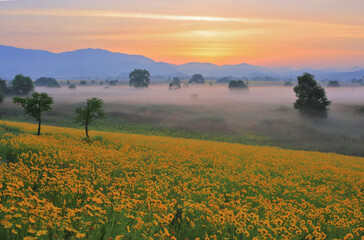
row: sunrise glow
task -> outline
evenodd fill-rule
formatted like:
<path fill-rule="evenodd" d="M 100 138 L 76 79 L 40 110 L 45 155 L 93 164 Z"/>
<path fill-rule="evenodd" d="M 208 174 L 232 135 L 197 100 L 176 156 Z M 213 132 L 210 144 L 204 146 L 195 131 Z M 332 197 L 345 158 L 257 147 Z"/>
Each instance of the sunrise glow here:
<path fill-rule="evenodd" d="M 282 1 L 282 7 L 278 9 L 267 1 L 259 6 L 247 1 L 210 1 L 210 4 L 190 1 L 173 5 L 168 1 L 140 1 L 133 3 L 118 3 L 111 1 L 104 4 L 94 1 L 77 1 L 77 4 L 67 0 L 67 5 L 50 1 L 0 1 L 0 44 L 27 48 L 42 49 L 54 52 L 68 51 L 83 48 L 101 48 L 116 52 L 144 55 L 158 61 L 180 64 L 188 62 L 209 62 L 217 64 L 231 64 L 246 63 L 270 66 L 280 66 L 301 67 L 305 66 L 320 67 L 364 65 L 364 18 L 358 9 L 364 3 L 354 0 L 342 7 L 341 1 L 324 1 L 330 6 L 329 10 L 320 10 L 319 4 L 314 1 L 306 1 L 295 5 L 287 1 Z"/>

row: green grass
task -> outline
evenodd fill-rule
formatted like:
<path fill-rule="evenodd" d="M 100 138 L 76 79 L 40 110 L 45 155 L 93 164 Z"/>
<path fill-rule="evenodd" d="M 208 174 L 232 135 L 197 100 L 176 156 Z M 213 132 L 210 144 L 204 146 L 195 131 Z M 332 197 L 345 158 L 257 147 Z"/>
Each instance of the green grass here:
<path fill-rule="evenodd" d="M 360 107 L 353 105 L 335 107 L 328 119 L 309 119 L 299 118 L 298 114 L 290 107 L 282 105 L 261 110 L 259 106 L 243 106 L 241 110 L 235 106 L 231 109 L 220 105 L 216 109 L 209 106 L 192 106 L 155 104 L 151 105 L 142 104 L 138 105 L 107 103 L 105 109 L 107 114 L 106 118 L 90 126 L 90 130 L 95 130 L 124 133 L 176 137 L 255 145 L 272 146 L 293 149 L 338 153 L 357 156 L 364 156 L 364 150 L 363 146 L 364 140 L 363 121 Z M 44 114 L 43 124 L 81 129 L 82 127 L 74 121 L 74 108 L 80 104 L 57 103 L 49 113 Z M 25 115 L 19 107 L 7 102 L 0 109 L 0 116 L 5 120 L 35 123 L 33 119 Z M 244 107 L 248 109 L 244 111 Z"/>

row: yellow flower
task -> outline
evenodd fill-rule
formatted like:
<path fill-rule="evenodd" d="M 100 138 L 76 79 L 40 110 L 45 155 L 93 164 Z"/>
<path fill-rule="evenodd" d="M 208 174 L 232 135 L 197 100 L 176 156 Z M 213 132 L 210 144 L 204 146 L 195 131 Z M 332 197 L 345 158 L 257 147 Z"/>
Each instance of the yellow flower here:
<path fill-rule="evenodd" d="M 36 221 L 34 217 L 32 216 L 30 217 L 29 218 L 29 222 L 31 223 L 35 223 Z"/>
<path fill-rule="evenodd" d="M 80 239 L 85 237 L 87 235 L 84 233 L 78 233 L 77 232 L 76 237 Z"/>
<path fill-rule="evenodd" d="M 28 237 L 24 237 L 23 240 L 36 240 L 37 238 L 38 237 L 34 237 L 26 236 Z"/>
<path fill-rule="evenodd" d="M 38 236 L 42 236 L 46 234 L 47 232 L 47 230 L 41 230 L 37 232 L 36 235 Z"/>
<path fill-rule="evenodd" d="M 352 233 L 349 233 L 345 235 L 343 239 L 344 240 L 353 239 L 354 237 Z"/>

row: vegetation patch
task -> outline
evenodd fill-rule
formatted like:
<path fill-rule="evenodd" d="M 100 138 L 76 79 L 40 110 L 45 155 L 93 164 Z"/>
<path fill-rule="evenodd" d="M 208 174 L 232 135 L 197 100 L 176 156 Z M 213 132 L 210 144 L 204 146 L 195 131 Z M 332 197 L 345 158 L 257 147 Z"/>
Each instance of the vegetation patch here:
<path fill-rule="evenodd" d="M 198 238 L 221 239 L 271 238 L 282 239 L 303 239 L 309 236 L 313 238 L 339 239 L 360 238 L 364 233 L 362 181 L 364 170 L 364 158 L 304 151 L 283 150 L 277 148 L 153 136 L 100 132 L 95 132 L 96 138 L 86 144 L 80 139 L 85 135 L 82 130 L 45 126 L 43 131 L 51 135 L 34 136 L 30 134 L 10 135 L 0 140 L 0 147 L 5 145 L 18 160 L 7 164 L 0 164 L 0 239 L 194 239 Z M 36 126 L 31 124 L 5 122 L 10 126 L 24 129 L 27 133 Z"/>

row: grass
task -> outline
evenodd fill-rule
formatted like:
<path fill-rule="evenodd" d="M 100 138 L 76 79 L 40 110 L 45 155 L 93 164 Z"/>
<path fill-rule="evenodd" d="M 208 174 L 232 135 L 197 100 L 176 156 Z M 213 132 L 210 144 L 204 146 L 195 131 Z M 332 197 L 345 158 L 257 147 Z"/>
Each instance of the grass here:
<path fill-rule="evenodd" d="M 115 105 L 111 104 L 105 108 L 108 109 L 106 118 L 93 124 L 91 128 L 96 130 L 103 131 L 137 134 L 163 136 L 178 137 L 190 139 L 196 139 L 257 145 L 261 145 L 268 142 L 267 137 L 262 137 L 242 131 L 237 131 L 227 124 L 225 118 L 218 115 L 211 115 L 207 113 L 175 106 L 162 105 L 142 106 L 118 105 L 118 109 L 114 109 Z M 76 105 L 65 105 L 55 105 L 52 111 L 44 114 L 43 124 L 48 125 L 70 127 L 79 129 L 83 128 L 75 122 L 73 111 Z M 0 112 L 4 119 L 11 121 L 35 122 L 32 118 L 22 114 L 21 109 L 3 107 Z M 170 121 L 167 117 L 176 119 L 183 114 L 183 120 Z"/>
<path fill-rule="evenodd" d="M 309 150 L 327 152 L 334 152 L 349 155 L 364 156 L 364 151 L 362 147 L 364 140 L 364 122 L 360 111 L 361 107 L 356 105 L 334 106 L 328 119 L 311 120 L 302 118 L 289 106 L 285 105 L 269 106 L 262 104 L 235 106 L 218 105 L 214 106 L 193 105 L 189 106 L 181 105 L 155 104 L 124 104 L 106 103 L 105 107 L 107 116 L 104 120 L 95 123 L 91 128 L 95 130 L 148 135 L 177 137 L 254 145 L 282 147 L 290 149 Z M 79 104 L 57 102 L 53 107 L 52 111 L 44 115 L 43 124 L 76 128 L 82 128 L 74 122 L 74 110 Z M 12 121 L 35 122 L 30 118 L 24 115 L 19 107 L 7 102 L 0 108 L 0 114 L 3 119 Z"/>

